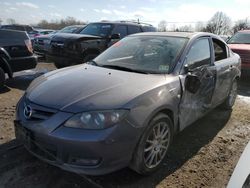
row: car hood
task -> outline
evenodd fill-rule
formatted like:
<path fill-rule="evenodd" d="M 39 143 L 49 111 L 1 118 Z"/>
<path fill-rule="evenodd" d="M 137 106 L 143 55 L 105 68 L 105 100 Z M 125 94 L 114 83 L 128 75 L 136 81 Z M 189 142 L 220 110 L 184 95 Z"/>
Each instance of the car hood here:
<path fill-rule="evenodd" d="M 79 34 L 63 33 L 57 33 L 59 34 L 55 34 L 52 39 L 54 41 L 58 41 L 63 42 L 68 40 L 72 41 L 73 40 L 86 40 L 101 39 L 101 37 L 97 36 L 89 35 Z"/>
<path fill-rule="evenodd" d="M 250 51 L 250 44 L 228 44 L 229 47 L 233 50 L 241 50 L 242 51 L 243 50 Z"/>
<path fill-rule="evenodd" d="M 166 81 L 166 75 L 148 74 L 141 74 L 104 68 L 86 64 L 71 67 L 50 72 L 34 80 L 26 92 L 26 98 L 30 101 L 36 104 L 68 112 L 76 113 L 84 111 L 94 110 L 115 109 L 123 108 L 123 106 L 136 97 L 152 89 L 163 85 Z"/>

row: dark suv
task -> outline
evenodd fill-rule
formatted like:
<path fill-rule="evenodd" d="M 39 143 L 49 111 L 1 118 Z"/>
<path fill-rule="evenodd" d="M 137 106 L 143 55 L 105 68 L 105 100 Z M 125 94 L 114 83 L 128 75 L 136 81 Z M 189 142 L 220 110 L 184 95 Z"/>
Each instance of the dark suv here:
<path fill-rule="evenodd" d="M 37 63 L 37 58 L 33 55 L 33 51 L 31 42 L 26 32 L 10 30 L 0 29 L 0 88 L 4 86 L 5 80 L 5 73 L 8 74 L 9 78 L 11 78 L 13 74 L 13 72 L 15 72 L 23 70 L 35 68 Z"/>
<path fill-rule="evenodd" d="M 156 30 L 152 25 L 139 23 L 121 21 L 119 22 L 101 22 L 91 23 L 86 26 L 79 34 L 56 34 L 52 39 L 50 44 L 50 48 L 47 56 L 50 61 L 54 62 L 56 67 L 60 68 L 72 65 L 83 63 L 93 59 L 102 52 L 120 39 L 128 35 L 141 32 L 151 32 Z"/>

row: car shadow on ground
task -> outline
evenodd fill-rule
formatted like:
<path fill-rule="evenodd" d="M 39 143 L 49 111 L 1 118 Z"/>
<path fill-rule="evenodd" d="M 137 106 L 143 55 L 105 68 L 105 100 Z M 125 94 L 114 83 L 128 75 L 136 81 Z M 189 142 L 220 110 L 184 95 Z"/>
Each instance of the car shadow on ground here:
<path fill-rule="evenodd" d="M 33 157 L 22 147 L 24 146 L 17 147 L 15 146 L 19 143 L 15 140 L 0 146 L 0 174 L 3 174 L 0 178 L 0 184 L 5 185 L 5 187 L 71 187 L 106 187 L 110 188 L 115 187 L 141 187 L 145 188 L 150 187 L 154 187 L 167 177 L 180 168 L 184 163 L 197 154 L 202 147 L 210 142 L 225 125 L 230 118 L 231 111 L 224 111 L 218 108 L 210 112 L 204 117 L 184 130 L 184 131 L 177 135 L 164 162 L 163 167 L 150 176 L 142 176 L 127 168 L 121 170 L 107 175 L 95 177 L 91 176 L 81 176 L 61 170 L 57 168 L 44 163 Z"/>
<path fill-rule="evenodd" d="M 49 71 L 43 70 L 38 70 L 40 71 L 34 70 L 28 70 L 26 71 L 22 71 L 14 74 L 14 77 L 10 79 L 7 79 L 6 82 L 5 90 L 1 91 L 1 93 L 5 93 L 11 90 L 9 89 L 12 88 L 13 88 L 21 90 L 26 90 L 32 81 L 36 78 Z"/>
<path fill-rule="evenodd" d="M 243 75 L 240 80 L 239 82 L 238 93 L 240 95 L 250 97 L 250 84 L 249 79 L 250 81 L 250 76 L 245 76 Z"/>

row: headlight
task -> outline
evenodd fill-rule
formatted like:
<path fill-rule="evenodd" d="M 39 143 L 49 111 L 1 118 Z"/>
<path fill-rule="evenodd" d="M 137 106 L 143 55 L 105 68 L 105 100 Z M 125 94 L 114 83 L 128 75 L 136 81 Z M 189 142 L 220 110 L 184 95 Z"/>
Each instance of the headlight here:
<path fill-rule="evenodd" d="M 80 113 L 75 115 L 67 121 L 65 122 L 64 126 L 67 127 L 75 128 L 92 129 L 104 129 L 110 127 L 119 122 L 124 118 L 128 111 L 126 110 L 111 110 L 109 111 L 102 111 L 86 112 Z"/>

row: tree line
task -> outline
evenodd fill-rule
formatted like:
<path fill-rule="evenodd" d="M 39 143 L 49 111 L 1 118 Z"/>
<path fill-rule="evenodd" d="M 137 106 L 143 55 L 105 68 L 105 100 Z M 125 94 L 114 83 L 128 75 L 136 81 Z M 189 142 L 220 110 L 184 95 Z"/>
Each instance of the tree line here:
<path fill-rule="evenodd" d="M 65 19 L 55 20 L 48 21 L 46 20 L 42 20 L 40 21 L 36 24 L 32 24 L 33 27 L 45 29 L 50 29 L 59 30 L 67 26 L 74 25 L 84 25 L 88 23 L 78 20 L 77 20 L 73 17 L 66 17 Z M 10 18 L 6 20 L 7 25 L 8 24 L 18 24 L 15 19 L 11 18 Z M 0 17 L 0 26 L 2 22 L 1 18 Z"/>
<path fill-rule="evenodd" d="M 196 22 L 195 25 L 190 24 L 188 25 L 181 26 L 177 26 L 173 23 L 170 23 L 165 20 L 160 21 L 158 25 L 158 31 L 179 31 L 183 32 L 186 31 L 210 32 L 219 35 L 231 35 L 240 30 L 250 28 L 250 23 L 248 19 L 244 19 L 236 21 L 234 24 L 229 16 L 222 12 L 216 12 L 211 18 L 208 22 Z M 52 21 L 42 20 L 38 22 L 40 23 L 34 24 L 32 26 L 45 29 L 51 29 L 58 30 L 63 28 L 64 27 L 72 25 L 83 25 L 88 23 L 78 20 L 73 17 L 66 17 L 68 18 L 57 20 L 50 20 Z M 16 24 L 15 20 L 11 18 L 10 18 L 5 21 L 9 24 Z M 1 18 L 0 17 L 0 26 L 2 22 Z"/>
<path fill-rule="evenodd" d="M 169 26 L 167 21 L 163 20 L 158 24 L 158 30 L 161 31 L 182 31 L 180 32 L 189 31 L 208 32 L 210 32 L 219 35 L 231 35 L 240 30 L 250 28 L 250 23 L 248 19 L 244 19 L 236 21 L 233 25 L 231 18 L 224 13 L 219 11 L 220 12 L 217 12 L 211 17 L 209 21 L 205 23 L 200 21 L 195 23 L 195 26 L 191 25 L 192 24 L 177 27 L 173 24 Z"/>

